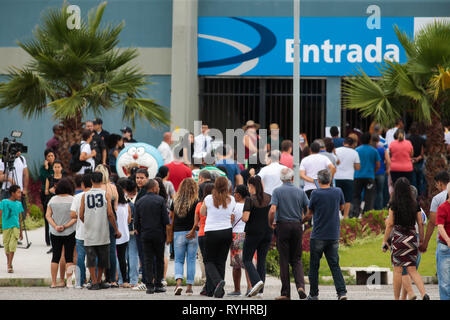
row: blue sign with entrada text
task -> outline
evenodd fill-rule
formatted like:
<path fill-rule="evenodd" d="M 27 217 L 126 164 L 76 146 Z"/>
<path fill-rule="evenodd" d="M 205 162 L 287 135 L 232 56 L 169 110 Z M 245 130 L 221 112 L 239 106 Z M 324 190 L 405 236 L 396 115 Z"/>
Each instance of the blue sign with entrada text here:
<path fill-rule="evenodd" d="M 199 17 L 198 26 L 198 75 L 286 76 L 292 76 L 293 72 L 294 43 L 293 36 L 293 18 L 289 17 Z M 348 76 L 360 66 L 370 76 L 380 76 L 378 67 L 385 60 L 393 60 L 402 63 L 406 62 L 406 55 L 394 31 L 395 24 L 411 38 L 414 32 L 414 17 L 380 17 L 380 29 L 368 29 L 366 17 L 305 17 L 300 19 L 300 76 Z"/>

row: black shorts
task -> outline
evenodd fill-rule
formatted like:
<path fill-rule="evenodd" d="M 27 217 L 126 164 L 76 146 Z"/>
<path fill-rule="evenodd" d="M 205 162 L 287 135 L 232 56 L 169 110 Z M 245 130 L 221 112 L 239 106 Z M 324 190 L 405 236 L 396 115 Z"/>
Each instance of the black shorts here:
<path fill-rule="evenodd" d="M 352 180 L 335 180 L 336 186 L 336 187 L 341 188 L 342 191 L 344 195 L 345 202 L 348 203 L 352 202 L 353 197 L 354 181 Z"/>
<path fill-rule="evenodd" d="M 109 250 L 109 244 L 105 245 L 93 246 L 85 246 L 86 256 L 86 265 L 88 268 L 92 268 L 97 267 L 107 269 L 110 267 Z"/>

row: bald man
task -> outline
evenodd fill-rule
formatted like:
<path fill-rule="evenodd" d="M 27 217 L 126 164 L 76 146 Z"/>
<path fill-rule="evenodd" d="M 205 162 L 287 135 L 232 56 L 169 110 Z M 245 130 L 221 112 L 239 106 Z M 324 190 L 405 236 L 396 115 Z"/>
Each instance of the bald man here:
<path fill-rule="evenodd" d="M 172 143 L 171 135 L 172 136 L 171 132 L 165 132 L 163 136 L 163 140 L 159 146 L 158 149 L 162 156 L 164 161 L 164 164 L 167 164 L 173 161 L 174 157 L 173 156 L 173 152 L 170 146 Z"/>

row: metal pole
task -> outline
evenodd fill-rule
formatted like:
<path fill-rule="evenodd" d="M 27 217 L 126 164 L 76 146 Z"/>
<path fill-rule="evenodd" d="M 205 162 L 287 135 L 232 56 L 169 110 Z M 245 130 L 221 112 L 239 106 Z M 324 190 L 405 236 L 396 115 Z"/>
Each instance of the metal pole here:
<path fill-rule="evenodd" d="M 294 173 L 294 185 L 298 187 L 300 185 L 299 168 L 300 157 L 299 146 L 300 122 L 300 0 L 293 0 L 294 8 L 294 52 L 293 75 L 293 147 L 293 155 L 294 159 L 293 163 Z"/>

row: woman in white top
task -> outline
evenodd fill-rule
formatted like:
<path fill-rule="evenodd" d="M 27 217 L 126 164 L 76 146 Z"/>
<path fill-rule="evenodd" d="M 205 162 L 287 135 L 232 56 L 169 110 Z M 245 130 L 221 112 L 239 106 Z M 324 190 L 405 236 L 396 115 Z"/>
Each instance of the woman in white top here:
<path fill-rule="evenodd" d="M 245 223 L 242 219 L 244 206 L 246 198 L 250 195 L 246 185 L 237 185 L 234 194 L 236 205 L 232 215 L 233 234 L 233 238 L 230 250 L 230 264 L 233 270 L 234 291 L 228 294 L 228 296 L 241 296 L 240 285 L 242 272 L 240 270 L 245 268 L 243 262 L 242 255 L 245 237 Z M 247 294 L 251 287 L 251 283 L 247 273 L 245 273 L 247 282 Z"/>
<path fill-rule="evenodd" d="M 129 283 L 126 256 L 126 252 L 130 238 L 129 227 L 130 222 L 131 224 L 131 209 L 127 202 L 125 198 L 123 189 L 117 184 L 118 198 L 118 208 L 116 213 L 117 215 L 117 223 L 119 231 L 122 236 L 118 239 L 116 241 L 117 256 L 119 264 L 120 272 L 122 277 L 123 283 L 123 288 L 130 288 Z"/>
<path fill-rule="evenodd" d="M 225 267 L 229 249 L 232 241 L 232 231 L 231 216 L 236 204 L 235 200 L 228 192 L 228 179 L 222 176 L 217 178 L 214 184 L 214 188 L 212 194 L 206 197 L 203 202 L 200 212 L 202 215 L 207 217 L 205 223 L 205 248 L 206 258 L 204 256 L 206 273 L 211 280 L 211 284 L 213 284 L 213 292 L 207 292 L 207 296 L 213 296 L 217 298 L 222 298 L 225 294 L 224 290 L 225 282 Z"/>
<path fill-rule="evenodd" d="M 75 244 L 75 227 L 76 219 L 71 218 L 70 209 L 73 199 L 73 183 L 67 178 L 62 178 L 56 186 L 55 195 L 49 202 L 47 207 L 46 218 L 50 226 L 50 234 L 53 250 L 53 254 L 51 264 L 51 271 L 52 283 L 51 288 L 61 287 L 65 287 L 63 276 L 62 277 L 58 285 L 56 282 L 58 267 L 64 247 L 64 253 L 67 273 L 68 287 L 72 286 L 71 282 L 73 270 L 73 260 Z M 64 275 L 64 271 L 63 269 L 60 275 Z"/>
<path fill-rule="evenodd" d="M 110 182 L 110 173 L 109 168 L 101 164 L 96 167 L 95 172 L 101 172 L 103 176 L 103 181 L 101 189 L 106 191 L 106 195 L 111 199 L 111 204 L 117 224 L 118 197 L 119 198 L 117 190 L 116 185 Z M 105 275 L 106 275 L 105 279 L 106 283 L 110 283 L 112 288 L 118 288 L 119 286 L 116 280 L 116 270 L 117 266 L 116 261 L 116 241 L 114 228 L 112 226 L 109 222 L 110 232 L 110 268 L 106 271 Z"/>

